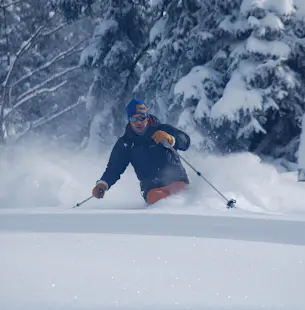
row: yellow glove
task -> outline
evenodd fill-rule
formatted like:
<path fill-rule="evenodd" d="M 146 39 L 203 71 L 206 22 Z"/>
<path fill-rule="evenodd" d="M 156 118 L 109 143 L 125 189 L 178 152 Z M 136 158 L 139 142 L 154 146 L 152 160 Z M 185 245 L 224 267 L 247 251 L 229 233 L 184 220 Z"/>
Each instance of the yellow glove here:
<path fill-rule="evenodd" d="M 98 181 L 95 187 L 93 188 L 92 193 L 92 194 L 94 197 L 99 199 L 104 197 L 105 193 L 108 188 L 107 184 L 103 181 Z"/>
<path fill-rule="evenodd" d="M 164 144 L 169 143 L 170 146 L 173 147 L 175 143 L 175 138 L 164 131 L 159 130 L 154 133 L 152 137 L 154 141 L 158 144 L 160 143 Z"/>

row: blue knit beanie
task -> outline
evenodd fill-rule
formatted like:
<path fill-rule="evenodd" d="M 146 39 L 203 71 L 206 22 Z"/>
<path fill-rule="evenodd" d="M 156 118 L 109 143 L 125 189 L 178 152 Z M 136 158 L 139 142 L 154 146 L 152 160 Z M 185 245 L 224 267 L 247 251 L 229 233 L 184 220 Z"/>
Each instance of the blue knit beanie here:
<path fill-rule="evenodd" d="M 127 104 L 126 109 L 128 119 L 134 115 L 137 114 L 144 114 L 148 116 L 149 116 L 148 111 L 148 109 L 145 104 L 144 101 L 136 99 L 133 99 Z"/>

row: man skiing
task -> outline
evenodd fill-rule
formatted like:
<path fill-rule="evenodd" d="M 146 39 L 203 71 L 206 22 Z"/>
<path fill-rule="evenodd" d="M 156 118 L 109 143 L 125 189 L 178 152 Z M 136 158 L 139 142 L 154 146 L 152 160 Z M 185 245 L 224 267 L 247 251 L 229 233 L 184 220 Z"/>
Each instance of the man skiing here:
<path fill-rule="evenodd" d="M 131 163 L 139 180 L 142 193 L 145 200 L 148 204 L 152 204 L 184 189 L 189 182 L 187 174 L 177 154 L 169 148 L 169 146 L 177 150 L 186 151 L 190 145 L 190 137 L 182 131 L 167 124 L 161 124 L 157 117 L 150 115 L 144 102 L 133 98 L 127 105 L 126 110 L 129 123 L 126 128 L 124 135 L 118 139 L 113 149 L 106 169 L 100 180 L 96 182 L 96 186 L 92 189 L 92 195 L 97 198 L 103 198 L 107 190 L 118 181 L 130 162 Z"/>

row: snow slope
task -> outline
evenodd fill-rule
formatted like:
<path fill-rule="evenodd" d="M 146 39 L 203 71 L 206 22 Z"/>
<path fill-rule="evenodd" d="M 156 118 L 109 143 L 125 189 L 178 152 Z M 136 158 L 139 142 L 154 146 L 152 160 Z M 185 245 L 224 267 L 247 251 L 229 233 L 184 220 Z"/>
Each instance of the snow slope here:
<path fill-rule="evenodd" d="M 146 209 L 139 194 L 138 183 L 130 168 L 122 178 L 108 193 L 104 200 L 92 200 L 79 208 L 71 209 L 76 202 L 89 196 L 92 185 L 103 171 L 109 151 L 98 158 L 85 153 L 74 156 L 60 152 L 42 152 L 33 147 L 13 153 L 2 154 L 0 162 L 0 207 L 0 309 L 11 310 L 55 310 L 163 309 L 230 309 L 271 309 L 304 310 L 305 262 L 305 230 L 304 183 L 298 183 L 296 171 L 288 172 L 282 167 L 260 162 L 258 158 L 250 154 L 237 154 L 226 157 L 207 156 L 190 151 L 183 155 L 229 197 L 234 196 L 239 202 L 237 210 L 226 210 L 224 201 L 190 170 L 192 185 L 188 191 Z"/>
<path fill-rule="evenodd" d="M 0 234 L 0 244 L 6 246 L 0 257 L 1 308 L 6 310 L 17 309 L 30 310 L 37 309 L 84 309 L 88 310 L 135 309 L 260 309 L 304 309 L 305 247 L 301 246 L 230 240 L 162 236 L 120 235 L 89 233 L 32 233 L 17 232 Z"/>

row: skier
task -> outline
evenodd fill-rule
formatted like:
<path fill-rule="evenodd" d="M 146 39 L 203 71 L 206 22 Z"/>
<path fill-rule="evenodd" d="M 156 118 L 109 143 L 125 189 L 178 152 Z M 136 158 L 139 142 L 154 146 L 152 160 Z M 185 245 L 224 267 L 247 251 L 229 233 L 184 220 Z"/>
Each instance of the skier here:
<path fill-rule="evenodd" d="M 148 109 L 142 100 L 132 99 L 127 105 L 126 110 L 129 123 L 126 128 L 124 135 L 118 139 L 113 149 L 106 169 L 100 180 L 97 181 L 95 186 L 92 191 L 92 195 L 98 199 L 103 198 L 105 193 L 120 177 L 125 170 L 129 163 L 131 163 L 140 182 L 141 191 L 144 199 L 148 204 L 152 204 L 173 194 L 177 193 L 185 188 L 189 181 L 186 171 L 183 166 L 178 155 L 169 148 L 170 146 L 177 150 L 186 151 L 190 145 L 190 138 L 186 133 L 167 124 L 161 124 L 157 117 L 148 113 Z"/>

